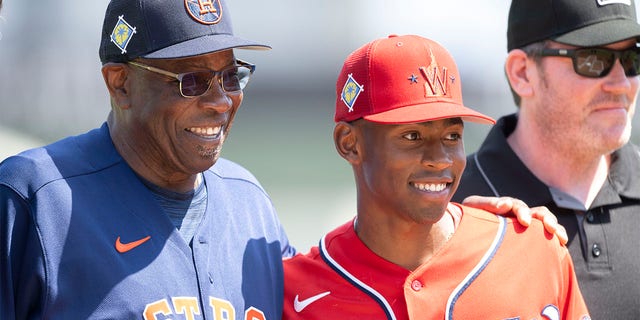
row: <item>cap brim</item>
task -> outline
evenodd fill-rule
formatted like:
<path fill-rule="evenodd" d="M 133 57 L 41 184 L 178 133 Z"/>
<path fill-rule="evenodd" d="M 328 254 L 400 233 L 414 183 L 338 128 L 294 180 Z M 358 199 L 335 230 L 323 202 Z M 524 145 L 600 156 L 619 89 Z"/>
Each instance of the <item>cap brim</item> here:
<path fill-rule="evenodd" d="M 557 37 L 553 38 L 554 41 L 570 45 L 582 47 L 601 46 L 633 38 L 639 39 L 640 35 L 640 25 L 633 21 L 625 19 L 619 19 L 617 20 L 611 20 L 598 23 L 587 26 L 561 35 Z"/>
<path fill-rule="evenodd" d="M 417 123 L 452 118 L 461 118 L 466 121 L 484 124 L 495 124 L 495 120 L 490 117 L 466 107 L 455 103 L 441 102 L 435 102 L 433 103 L 421 104 L 403 107 L 371 115 L 362 117 L 369 121 L 380 123 L 393 124 Z"/>
<path fill-rule="evenodd" d="M 153 59 L 165 59 L 182 58 L 206 54 L 231 49 L 270 50 L 270 46 L 226 34 L 218 34 L 204 36 L 189 40 L 158 50 L 143 56 L 144 58 Z"/>

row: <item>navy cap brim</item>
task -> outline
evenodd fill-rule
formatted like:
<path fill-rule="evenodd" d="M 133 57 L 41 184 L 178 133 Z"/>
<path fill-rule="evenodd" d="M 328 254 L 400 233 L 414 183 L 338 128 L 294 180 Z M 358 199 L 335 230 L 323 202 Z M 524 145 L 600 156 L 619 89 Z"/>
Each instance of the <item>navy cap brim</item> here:
<path fill-rule="evenodd" d="M 590 25 L 552 38 L 555 42 L 581 47 L 586 47 L 601 46 L 629 39 L 636 38 L 637 43 L 640 37 L 640 25 L 628 19 L 619 19 L 617 20 L 610 20 Z"/>
<path fill-rule="evenodd" d="M 231 49 L 267 50 L 271 49 L 270 46 L 237 37 L 232 35 L 224 34 L 216 34 L 212 35 L 208 35 L 189 40 L 157 50 L 143 56 L 144 58 L 153 59 L 169 59 L 190 57 Z"/>

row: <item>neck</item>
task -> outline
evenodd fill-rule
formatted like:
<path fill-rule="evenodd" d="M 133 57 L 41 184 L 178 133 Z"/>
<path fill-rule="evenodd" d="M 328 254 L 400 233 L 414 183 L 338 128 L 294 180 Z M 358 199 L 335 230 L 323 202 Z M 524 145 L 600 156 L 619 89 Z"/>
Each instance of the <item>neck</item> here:
<path fill-rule="evenodd" d="M 582 202 L 588 209 L 595 197 L 606 180 L 608 175 L 610 162 L 610 155 L 592 153 L 575 147 L 559 145 L 542 138 L 532 128 L 524 128 L 524 121 L 519 121 L 515 131 L 507 138 L 507 142 L 526 167 L 539 179 L 548 186 L 556 188 L 572 196 Z"/>
<path fill-rule="evenodd" d="M 386 217 L 386 219 L 374 218 L 359 214 L 355 229 L 358 236 L 368 248 L 379 256 L 408 270 L 414 270 L 428 261 L 449 239 L 455 230 L 453 219 L 449 213 L 445 212 L 441 219 L 434 224 L 425 224 L 408 221 L 400 221 L 396 218 Z"/>
<path fill-rule="evenodd" d="M 165 156 L 159 153 L 156 157 L 149 156 L 149 154 L 142 154 L 138 151 L 145 149 L 130 143 L 136 140 L 128 138 L 126 132 L 117 126 L 110 115 L 108 122 L 111 138 L 114 145 L 117 151 L 136 174 L 157 186 L 165 189 L 181 193 L 192 191 L 201 183 L 201 179 L 200 174 L 190 174 L 173 170 L 173 172 L 157 164 L 162 162 L 162 160 Z"/>

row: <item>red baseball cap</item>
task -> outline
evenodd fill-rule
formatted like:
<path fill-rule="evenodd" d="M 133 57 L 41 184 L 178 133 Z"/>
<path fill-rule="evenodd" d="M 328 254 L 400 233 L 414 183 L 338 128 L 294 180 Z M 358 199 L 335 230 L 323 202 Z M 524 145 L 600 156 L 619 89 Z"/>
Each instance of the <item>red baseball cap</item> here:
<path fill-rule="evenodd" d="M 395 124 L 424 122 L 459 117 L 466 121 L 490 124 L 494 124 L 495 120 L 490 117 L 463 106 L 460 76 L 454 60 L 447 50 L 435 41 L 414 35 L 397 36 L 392 35 L 387 38 L 377 39 L 352 52 L 346 59 L 336 84 L 336 104 L 335 121 L 351 121 L 363 118 L 373 122 Z"/>

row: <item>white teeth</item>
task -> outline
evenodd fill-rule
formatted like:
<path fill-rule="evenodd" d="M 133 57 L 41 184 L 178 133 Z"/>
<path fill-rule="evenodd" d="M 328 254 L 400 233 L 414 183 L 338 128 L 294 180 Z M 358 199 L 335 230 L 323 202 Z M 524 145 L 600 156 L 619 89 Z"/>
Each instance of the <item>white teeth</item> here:
<path fill-rule="evenodd" d="M 198 127 L 192 127 L 187 130 L 195 134 L 203 136 L 214 136 L 219 134 L 221 130 L 221 127 L 208 127 L 204 128 Z"/>
<path fill-rule="evenodd" d="M 414 186 L 418 189 L 422 191 L 437 192 L 444 190 L 446 188 L 446 184 L 445 183 L 441 184 L 430 184 L 414 183 Z"/>

